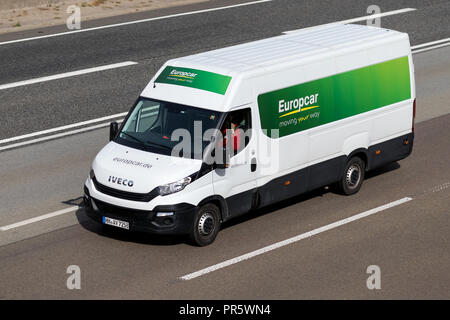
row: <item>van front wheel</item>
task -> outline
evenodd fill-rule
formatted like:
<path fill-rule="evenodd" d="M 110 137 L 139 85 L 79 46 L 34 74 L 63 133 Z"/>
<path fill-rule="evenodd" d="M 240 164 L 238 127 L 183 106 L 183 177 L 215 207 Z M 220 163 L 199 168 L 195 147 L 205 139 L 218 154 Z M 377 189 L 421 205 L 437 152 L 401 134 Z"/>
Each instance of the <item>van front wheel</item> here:
<path fill-rule="evenodd" d="M 215 239 L 219 231 L 220 227 L 220 210 L 216 205 L 212 204 L 205 204 L 204 206 L 200 207 L 195 216 L 193 229 L 190 234 L 190 239 L 193 244 L 199 246 L 205 246 L 211 244 Z"/>
<path fill-rule="evenodd" d="M 351 195 L 357 193 L 361 187 L 364 179 L 365 167 L 365 162 L 361 158 L 357 157 L 352 157 L 347 163 L 344 170 L 341 180 L 337 184 L 338 189 L 341 194 L 347 195 Z"/>

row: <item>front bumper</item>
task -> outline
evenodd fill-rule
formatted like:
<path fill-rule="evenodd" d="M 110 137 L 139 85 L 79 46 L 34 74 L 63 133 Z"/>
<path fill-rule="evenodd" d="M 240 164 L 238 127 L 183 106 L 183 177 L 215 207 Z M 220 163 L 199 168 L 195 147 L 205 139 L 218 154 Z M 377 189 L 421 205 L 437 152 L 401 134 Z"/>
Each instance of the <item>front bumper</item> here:
<path fill-rule="evenodd" d="M 193 222 L 197 208 L 196 206 L 190 204 L 184 203 L 166 206 L 157 206 L 151 211 L 138 210 L 121 207 L 92 198 L 89 193 L 89 191 L 85 186 L 84 191 L 84 203 L 86 214 L 91 218 L 99 223 L 103 223 L 103 217 L 107 217 L 123 221 L 129 222 L 130 231 L 146 232 L 156 234 L 167 234 L 182 235 L 190 233 L 193 227 Z M 172 216 L 157 217 L 157 212 L 165 212 L 163 213 L 173 212 Z"/>

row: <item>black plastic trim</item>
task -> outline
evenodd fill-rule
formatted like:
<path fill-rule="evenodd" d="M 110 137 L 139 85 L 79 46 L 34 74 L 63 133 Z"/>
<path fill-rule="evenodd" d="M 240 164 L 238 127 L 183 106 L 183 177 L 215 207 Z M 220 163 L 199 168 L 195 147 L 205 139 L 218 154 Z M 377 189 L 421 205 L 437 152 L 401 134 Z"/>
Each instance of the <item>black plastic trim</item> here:
<path fill-rule="evenodd" d="M 168 210 L 169 206 L 160 206 L 150 211 L 126 208 L 107 203 L 90 197 L 85 207 L 85 211 L 88 217 L 100 223 L 103 221 L 103 216 L 128 222 L 130 227 L 130 231 L 138 231 L 159 234 L 179 234 L 181 235 L 189 233 L 192 229 L 196 210 L 195 206 L 183 203 L 169 207 L 176 210 Z M 172 216 L 166 217 L 157 217 L 156 214 L 159 209 L 161 213 L 171 211 L 175 213 Z M 95 204 L 97 210 L 91 205 L 91 201 Z"/>
<path fill-rule="evenodd" d="M 96 189 L 100 192 L 110 196 L 131 201 L 148 202 L 159 196 L 159 187 L 154 188 L 151 192 L 147 193 L 136 193 L 124 191 L 109 187 L 102 184 L 97 181 L 96 177 L 93 177 L 92 181 Z"/>
<path fill-rule="evenodd" d="M 398 137 L 369 147 L 368 150 L 368 155 L 369 169 L 371 170 L 381 166 L 385 164 L 403 159 L 407 157 L 412 153 L 414 138 L 414 134 L 412 131 L 411 133 L 404 135 Z M 379 152 L 377 155 L 377 150 Z"/>

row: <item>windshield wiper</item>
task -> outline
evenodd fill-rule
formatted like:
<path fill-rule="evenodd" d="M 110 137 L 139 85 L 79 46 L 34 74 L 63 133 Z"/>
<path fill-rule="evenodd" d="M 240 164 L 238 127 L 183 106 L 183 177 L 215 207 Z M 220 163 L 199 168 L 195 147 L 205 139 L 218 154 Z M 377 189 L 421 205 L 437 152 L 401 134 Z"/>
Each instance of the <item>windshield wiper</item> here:
<path fill-rule="evenodd" d="M 137 138 L 132 135 L 127 133 L 127 132 L 122 131 L 121 134 L 125 134 L 126 136 L 130 137 L 141 144 L 145 146 L 145 142 Z"/>
<path fill-rule="evenodd" d="M 154 145 L 158 147 L 164 148 L 164 149 L 168 150 L 172 150 L 172 148 L 165 145 L 159 144 L 155 142 L 149 141 L 146 142 L 146 143 Z"/>
<path fill-rule="evenodd" d="M 155 145 L 155 146 L 166 149 L 167 150 L 171 150 L 173 149 L 167 146 L 150 141 L 144 141 L 139 139 L 132 135 L 127 133 L 128 132 L 121 132 L 121 133 L 126 135 L 126 136 L 130 137 L 144 146 L 144 147 L 148 145 L 149 144 Z"/>

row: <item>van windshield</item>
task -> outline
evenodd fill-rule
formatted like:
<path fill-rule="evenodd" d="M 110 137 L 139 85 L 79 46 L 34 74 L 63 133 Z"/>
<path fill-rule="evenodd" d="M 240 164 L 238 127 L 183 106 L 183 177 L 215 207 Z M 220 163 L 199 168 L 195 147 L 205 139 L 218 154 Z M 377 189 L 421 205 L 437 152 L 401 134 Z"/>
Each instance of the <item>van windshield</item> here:
<path fill-rule="evenodd" d="M 223 113 L 215 111 L 168 102 L 140 97 L 123 124 L 119 133 L 114 141 L 121 144 L 147 151 L 163 154 L 182 157 L 201 159 L 204 150 L 210 141 L 210 137 L 217 128 L 222 117 Z"/>

